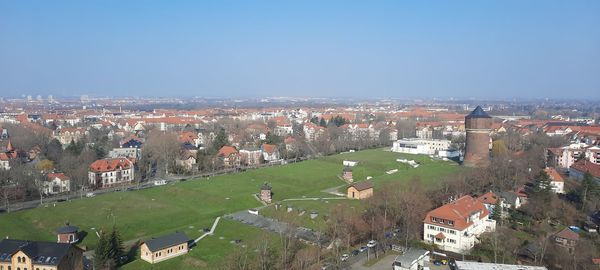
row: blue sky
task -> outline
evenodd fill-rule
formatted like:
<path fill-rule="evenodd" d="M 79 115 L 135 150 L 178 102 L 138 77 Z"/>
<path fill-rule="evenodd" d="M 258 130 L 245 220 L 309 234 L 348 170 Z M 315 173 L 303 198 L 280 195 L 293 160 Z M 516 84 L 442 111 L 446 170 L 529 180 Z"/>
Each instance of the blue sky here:
<path fill-rule="evenodd" d="M 0 1 L 0 96 L 18 96 L 22 94 L 152 96 L 301 96 L 392 97 L 563 98 L 578 97 L 600 99 L 600 1 L 378 1 L 118 1 L 19 1 Z"/>

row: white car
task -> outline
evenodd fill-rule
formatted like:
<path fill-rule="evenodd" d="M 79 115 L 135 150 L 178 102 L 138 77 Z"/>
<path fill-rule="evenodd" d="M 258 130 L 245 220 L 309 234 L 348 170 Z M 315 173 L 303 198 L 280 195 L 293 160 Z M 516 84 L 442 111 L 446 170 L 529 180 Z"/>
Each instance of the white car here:
<path fill-rule="evenodd" d="M 96 196 L 95 195 L 95 193 L 91 192 L 87 192 L 85 196 L 89 198 Z"/>
<path fill-rule="evenodd" d="M 348 254 L 343 254 L 341 257 L 341 261 L 344 262 L 348 260 L 349 256 Z"/>
<path fill-rule="evenodd" d="M 378 243 L 374 240 L 370 240 L 367 244 L 367 247 L 372 248 L 376 246 L 377 244 Z"/>

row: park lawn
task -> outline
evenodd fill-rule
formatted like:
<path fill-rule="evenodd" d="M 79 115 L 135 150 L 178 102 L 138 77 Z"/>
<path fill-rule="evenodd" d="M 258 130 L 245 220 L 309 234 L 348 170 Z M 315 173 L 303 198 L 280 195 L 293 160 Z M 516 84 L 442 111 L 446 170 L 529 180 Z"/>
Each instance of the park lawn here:
<path fill-rule="evenodd" d="M 278 235 L 264 231 L 258 228 L 246 225 L 233 221 L 225 219 L 221 219 L 213 235 L 205 237 L 195 246 L 194 245 L 188 254 L 171 259 L 152 265 L 147 262 L 140 259 L 138 250 L 135 260 L 123 266 L 121 269 L 129 270 L 154 269 L 218 269 L 221 263 L 225 260 L 227 255 L 232 253 L 237 248 L 252 248 L 260 241 L 265 240 L 269 241 L 270 245 L 275 247 L 279 244 Z M 230 242 L 235 240 L 243 240 L 239 245 Z"/>
<path fill-rule="evenodd" d="M 216 217 L 226 214 L 260 206 L 253 194 L 258 193 L 261 185 L 266 181 L 272 186 L 274 202 L 291 198 L 314 197 L 329 197 L 334 196 L 320 191 L 346 184 L 338 178 L 343 168 L 342 161 L 349 159 L 361 162 L 356 168 L 356 179 L 363 179 L 367 176 L 373 176 L 375 184 L 375 193 L 382 183 L 393 181 L 406 181 L 417 174 L 425 184 L 434 185 L 441 181 L 443 176 L 459 171 L 460 167 L 444 161 L 431 161 L 429 157 L 399 154 L 376 149 L 342 154 L 281 166 L 268 167 L 239 173 L 192 180 L 144 190 L 116 192 L 56 204 L 0 215 L 0 235 L 18 239 L 56 241 L 54 230 L 68 221 L 82 229 L 87 236 L 81 244 L 93 249 L 96 243 L 95 231 L 103 228 L 108 229 L 116 224 L 124 240 L 131 241 L 172 233 L 176 231 L 185 231 L 192 239 L 202 235 L 201 229 L 210 227 Z M 417 160 L 422 159 L 422 166 L 416 169 L 409 168 L 395 161 L 396 158 L 408 156 Z M 222 255 L 219 249 L 207 249 L 199 260 L 210 262 L 212 257 L 218 258 Z M 384 171 L 399 168 L 399 173 L 386 175 Z M 244 230 L 247 226 L 238 223 L 233 230 Z"/>
<path fill-rule="evenodd" d="M 316 231 L 321 231 L 325 229 L 326 216 L 328 216 L 333 208 L 340 207 L 346 207 L 355 211 L 362 211 L 364 205 L 360 200 L 342 199 L 329 200 L 327 199 L 321 199 L 317 200 L 287 201 L 281 203 L 281 208 L 276 211 L 274 204 L 260 210 L 259 214 L 263 216 L 290 223 L 295 225 L 312 229 Z M 317 211 L 318 215 L 315 219 L 311 219 L 310 216 L 311 211 Z M 292 212 L 287 213 L 287 206 L 289 205 L 293 207 Z M 304 214 L 300 215 L 299 209 L 307 210 Z"/>

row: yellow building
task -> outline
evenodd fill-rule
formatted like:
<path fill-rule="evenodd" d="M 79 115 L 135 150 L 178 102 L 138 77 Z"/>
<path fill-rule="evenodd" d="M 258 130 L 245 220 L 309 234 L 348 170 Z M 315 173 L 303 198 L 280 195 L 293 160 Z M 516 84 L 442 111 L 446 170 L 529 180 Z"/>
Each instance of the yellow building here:
<path fill-rule="evenodd" d="M 181 232 L 177 232 L 177 233 L 156 238 L 151 239 L 143 242 L 140 248 L 141 252 L 141 259 L 142 259 L 152 264 L 156 263 L 182 255 L 187 254 L 189 249 L 189 243 L 191 240 L 185 233 Z"/>
<path fill-rule="evenodd" d="M 365 199 L 371 197 L 373 194 L 373 183 L 369 181 L 365 181 L 363 182 L 355 183 L 351 185 L 347 188 L 347 197 L 353 199 Z"/>
<path fill-rule="evenodd" d="M 83 269 L 83 250 L 74 245 L 66 243 L 60 243 L 32 241 L 8 239 L 3 239 L 0 243 L 0 270 L 69 270 L 74 269 L 76 270 Z"/>

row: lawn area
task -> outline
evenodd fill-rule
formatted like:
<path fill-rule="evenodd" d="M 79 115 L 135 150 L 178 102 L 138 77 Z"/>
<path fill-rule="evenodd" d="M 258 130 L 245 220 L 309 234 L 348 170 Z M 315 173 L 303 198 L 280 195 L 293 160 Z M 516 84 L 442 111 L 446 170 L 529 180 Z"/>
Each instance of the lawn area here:
<path fill-rule="evenodd" d="M 125 240 L 135 240 L 158 236 L 178 231 L 185 231 L 192 239 L 202 235 L 201 229 L 211 226 L 216 217 L 261 205 L 253 196 L 265 181 L 273 187 L 274 201 L 292 198 L 313 197 L 329 197 L 333 196 L 320 191 L 345 184 L 338 177 L 343 168 L 342 161 L 346 159 L 355 160 L 361 163 L 355 167 L 354 179 L 363 179 L 371 175 L 375 184 L 375 193 L 382 183 L 393 181 L 403 181 L 418 175 L 426 185 L 435 185 L 441 181 L 441 176 L 458 172 L 462 168 L 451 162 L 433 160 L 425 156 L 405 155 L 376 149 L 342 154 L 281 166 L 277 166 L 203 179 L 193 180 L 145 190 L 117 192 L 67 202 L 57 203 L 56 207 L 50 206 L 0 215 L 0 236 L 20 239 L 56 241 L 54 230 L 68 221 L 88 233 L 81 244 L 93 248 L 96 243 L 95 230 L 102 228 L 109 229 L 115 222 Z M 165 269 L 183 269 L 193 265 L 211 264 L 224 256 L 225 250 L 230 247 L 229 242 L 222 244 L 213 237 L 208 237 L 188 256 L 156 265 L 165 265 Z M 254 236 L 261 231 L 238 223 L 222 220 L 216 231 L 229 237 Z M 422 162 L 421 167 L 414 169 L 394 161 L 400 157 L 406 157 Z M 316 202 L 306 202 L 303 208 L 309 210 L 318 210 L 321 214 L 327 212 L 327 205 L 320 205 Z M 384 172 L 393 169 L 400 169 L 397 173 L 388 175 Z M 131 268 L 142 262 L 133 262 Z M 339 202 L 330 201 L 328 205 Z M 291 203 L 300 206 L 297 201 Z M 305 223 L 310 227 L 315 224 Z"/>
<path fill-rule="evenodd" d="M 359 210 L 363 209 L 363 205 L 361 201 L 348 199 L 340 200 L 333 200 L 322 199 L 318 200 L 298 201 L 290 201 L 282 202 L 280 210 L 276 210 L 274 205 L 271 205 L 263 209 L 259 212 L 260 215 L 280 220 L 317 231 L 325 229 L 325 216 L 329 214 L 332 208 L 345 206 L 355 210 Z M 318 215 L 315 219 L 311 219 L 310 216 L 311 211 L 317 211 Z M 287 208 L 288 205 L 292 205 L 293 211 L 288 213 Z M 306 212 L 302 215 L 300 215 L 299 209 L 304 209 Z"/>
<path fill-rule="evenodd" d="M 139 251 L 135 261 L 129 263 L 123 266 L 122 269 L 136 270 L 140 269 L 218 269 L 218 267 L 225 257 L 233 251 L 236 247 L 243 248 L 242 244 L 251 249 L 259 241 L 266 239 L 271 242 L 271 246 L 276 246 L 278 239 L 276 234 L 269 233 L 257 228 L 250 226 L 246 226 L 236 222 L 224 219 L 221 219 L 214 235 L 205 237 L 195 246 L 191 250 L 188 254 L 171 259 L 155 264 L 150 267 L 150 264 L 144 261 L 139 258 Z M 230 242 L 235 240 L 243 240 L 239 245 Z"/>

